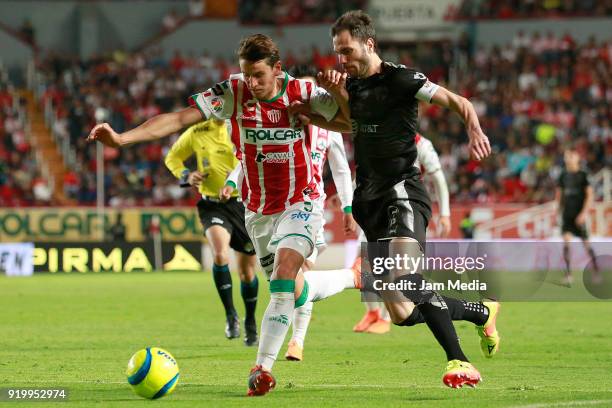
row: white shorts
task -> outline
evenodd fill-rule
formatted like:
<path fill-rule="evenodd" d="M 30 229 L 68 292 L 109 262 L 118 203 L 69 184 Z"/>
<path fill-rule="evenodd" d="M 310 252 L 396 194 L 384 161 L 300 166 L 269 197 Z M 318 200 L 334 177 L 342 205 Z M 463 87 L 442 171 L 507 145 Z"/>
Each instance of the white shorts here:
<path fill-rule="evenodd" d="M 317 263 L 316 262 L 317 256 L 325 250 L 327 246 L 325 235 L 325 231 L 324 226 L 326 222 L 325 218 L 324 207 L 325 198 L 323 195 L 323 199 L 319 199 L 318 205 L 322 210 L 323 217 L 322 218 L 321 226 L 318 231 L 316 235 L 315 248 L 310 256 L 306 260 L 313 264 Z"/>
<path fill-rule="evenodd" d="M 279 213 L 268 215 L 259 214 L 246 209 L 245 214 L 245 223 L 248 234 L 253 244 L 261 265 L 269 280 L 274 268 L 274 256 L 278 243 L 287 237 L 292 236 L 302 237 L 310 244 L 309 256 L 315 248 L 317 236 L 323 222 L 323 210 L 317 202 L 300 202 L 291 206 L 284 211 Z"/>

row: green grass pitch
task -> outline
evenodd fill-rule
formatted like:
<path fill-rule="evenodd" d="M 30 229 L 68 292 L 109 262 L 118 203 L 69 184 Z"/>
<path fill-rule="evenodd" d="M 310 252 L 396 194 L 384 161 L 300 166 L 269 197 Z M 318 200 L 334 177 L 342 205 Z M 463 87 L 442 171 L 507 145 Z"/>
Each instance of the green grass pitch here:
<path fill-rule="evenodd" d="M 209 273 L 151 273 L 38 275 L 31 278 L 0 278 L 0 387 L 68 387 L 71 399 L 62 406 L 92 407 L 211 406 L 267 407 L 386 406 L 419 407 L 525 407 L 612 406 L 612 303 L 505 303 L 497 323 L 503 338 L 500 353 L 491 361 L 481 356 L 475 329 L 465 322 L 456 325 L 465 351 L 482 374 L 485 381 L 476 389 L 449 390 L 440 382 L 445 362 L 443 353 L 425 326 L 409 328 L 394 327 L 389 335 L 354 334 L 350 329 L 364 311 L 357 291 L 346 292 L 315 305 L 310 331 L 306 341 L 305 361 L 300 363 L 279 360 L 273 370 L 279 384 L 271 394 L 260 398 L 245 398 L 247 375 L 254 363 L 256 348 L 246 348 L 240 340 L 229 341 L 224 338 L 222 309 Z M 154 402 L 141 399 L 131 391 L 124 374 L 128 359 L 138 349 L 153 345 L 165 348 L 177 359 L 182 372 L 175 393 Z M 57 403 L 0 402 L 0 406 L 58 407 Z M 268 303 L 267 284 L 260 286 L 259 318 Z M 244 312 L 237 281 L 234 276 L 234 300 L 239 311 Z"/>

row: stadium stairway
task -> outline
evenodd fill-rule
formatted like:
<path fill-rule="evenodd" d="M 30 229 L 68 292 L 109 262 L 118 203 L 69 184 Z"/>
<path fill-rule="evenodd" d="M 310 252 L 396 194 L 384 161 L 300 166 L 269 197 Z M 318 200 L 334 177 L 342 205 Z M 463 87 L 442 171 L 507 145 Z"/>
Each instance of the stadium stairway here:
<path fill-rule="evenodd" d="M 71 200 L 65 197 L 63 185 L 64 177 L 67 170 L 57 145 L 50 131 L 45 124 L 44 114 L 40 106 L 36 102 L 33 92 L 28 90 L 20 90 L 20 95 L 26 102 L 26 109 L 27 115 L 31 128 L 31 144 L 33 148 L 42 173 L 46 177 L 51 181 L 51 186 L 53 189 L 53 197 L 56 204 L 61 205 L 75 204 Z"/>

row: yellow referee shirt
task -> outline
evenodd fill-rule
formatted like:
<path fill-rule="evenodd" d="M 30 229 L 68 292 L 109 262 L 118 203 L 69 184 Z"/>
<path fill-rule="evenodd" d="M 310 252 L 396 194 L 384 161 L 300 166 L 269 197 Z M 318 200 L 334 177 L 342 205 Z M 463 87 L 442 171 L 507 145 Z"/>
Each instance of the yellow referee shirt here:
<path fill-rule="evenodd" d="M 238 163 L 233 152 L 233 146 L 230 141 L 225 122 L 214 119 L 210 119 L 194 125 L 187 129 L 172 146 L 165 159 L 165 164 L 175 177 L 179 179 L 183 176 L 184 172 L 191 172 L 184 166 L 184 161 L 194 154 L 197 160 L 197 169 L 205 176 L 198 191 L 204 196 L 217 198 L 220 190 L 224 185 L 226 178 Z M 238 196 L 238 191 L 234 190 L 233 196 Z"/>

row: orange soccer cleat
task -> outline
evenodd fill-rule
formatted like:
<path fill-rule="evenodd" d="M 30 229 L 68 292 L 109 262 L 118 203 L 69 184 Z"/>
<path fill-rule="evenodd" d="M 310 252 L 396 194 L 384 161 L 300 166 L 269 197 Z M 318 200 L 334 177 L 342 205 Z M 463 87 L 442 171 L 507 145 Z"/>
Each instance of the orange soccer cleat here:
<path fill-rule="evenodd" d="M 373 310 L 368 310 L 361 320 L 354 326 L 353 331 L 358 332 L 363 332 L 367 330 L 370 326 L 376 322 L 381 319 L 380 313 L 380 309 L 375 309 Z"/>

